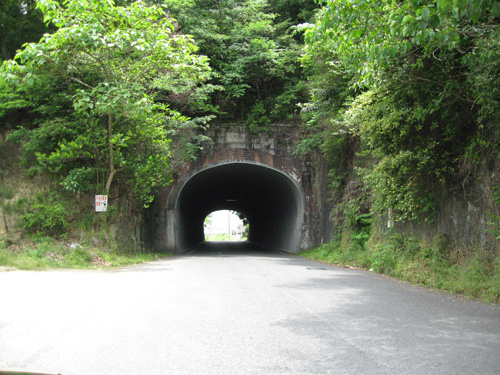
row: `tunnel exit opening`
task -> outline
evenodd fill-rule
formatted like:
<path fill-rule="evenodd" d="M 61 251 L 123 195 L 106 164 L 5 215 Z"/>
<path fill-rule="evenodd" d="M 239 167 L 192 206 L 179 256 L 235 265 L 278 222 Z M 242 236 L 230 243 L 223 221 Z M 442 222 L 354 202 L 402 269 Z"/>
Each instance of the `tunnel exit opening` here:
<path fill-rule="evenodd" d="M 205 219 L 212 212 L 222 210 L 235 211 L 246 217 L 249 225 L 248 241 L 266 248 L 295 253 L 299 252 L 305 202 L 299 182 L 288 174 L 276 168 L 253 162 L 228 161 L 202 167 L 182 177 L 168 198 L 167 207 L 167 230 L 169 243 L 168 248 L 174 248 L 178 252 L 186 252 L 205 241 Z"/>
<path fill-rule="evenodd" d="M 235 211 L 227 210 L 219 210 L 211 213 L 204 219 L 204 229 L 205 241 L 219 242 L 226 241 L 246 241 L 248 237 L 248 220 L 244 214 Z"/>

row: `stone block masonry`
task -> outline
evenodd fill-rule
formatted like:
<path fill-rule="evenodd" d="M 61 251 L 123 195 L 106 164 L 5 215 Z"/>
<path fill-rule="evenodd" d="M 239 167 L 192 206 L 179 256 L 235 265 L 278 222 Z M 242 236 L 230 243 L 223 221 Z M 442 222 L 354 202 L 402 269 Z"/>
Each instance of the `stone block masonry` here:
<path fill-rule="evenodd" d="M 144 241 L 156 250 L 183 252 L 201 241 L 202 219 L 212 208 L 241 210 L 253 217 L 253 240 L 265 246 L 293 253 L 316 246 L 328 240 L 330 231 L 326 195 L 326 182 L 327 166 L 319 155 L 299 156 L 294 154 L 297 126 L 276 124 L 261 132 L 253 133 L 245 125 L 226 124 L 213 127 L 203 134 L 212 139 L 205 143 L 196 160 L 179 166 L 174 182 L 162 191 L 147 215 L 148 237 Z M 233 205 L 217 196 L 223 193 L 238 196 L 237 202 Z"/>

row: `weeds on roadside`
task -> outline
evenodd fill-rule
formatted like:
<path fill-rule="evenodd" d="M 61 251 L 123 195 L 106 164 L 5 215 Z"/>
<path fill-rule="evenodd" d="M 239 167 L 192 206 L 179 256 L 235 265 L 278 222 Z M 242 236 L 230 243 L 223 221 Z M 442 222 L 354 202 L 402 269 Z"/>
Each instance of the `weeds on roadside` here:
<path fill-rule="evenodd" d="M 39 270 L 57 268 L 92 268 L 115 267 L 124 266 L 149 261 L 170 255 L 168 254 L 119 254 L 115 251 L 108 251 L 94 247 L 92 247 L 85 243 L 79 243 L 71 242 L 64 238 L 57 240 L 51 237 L 39 236 L 34 236 L 29 240 L 20 245 L 8 243 L 5 241 L 0 241 L 0 266 L 25 270 Z"/>
<path fill-rule="evenodd" d="M 323 245 L 315 249 L 304 251 L 299 255 L 327 263 L 345 266 L 353 266 L 371 270 L 407 281 L 416 284 L 460 294 L 470 298 L 478 298 L 488 302 L 500 303 L 500 255 L 495 258 L 490 258 L 471 251 L 468 257 L 463 256 L 459 259 L 455 259 L 454 255 L 450 254 L 445 242 L 438 240 L 428 247 L 421 246 L 416 239 L 403 236 L 399 234 L 394 234 L 379 243 L 360 244 L 353 241 L 347 246 L 342 246 L 339 241 Z"/>

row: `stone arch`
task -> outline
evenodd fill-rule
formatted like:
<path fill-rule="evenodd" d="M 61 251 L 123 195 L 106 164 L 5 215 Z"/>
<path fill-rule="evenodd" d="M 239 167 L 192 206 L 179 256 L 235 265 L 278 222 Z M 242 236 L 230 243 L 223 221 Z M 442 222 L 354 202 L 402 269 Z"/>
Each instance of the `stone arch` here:
<path fill-rule="evenodd" d="M 166 218 L 166 234 L 167 248 L 179 252 L 187 251 L 203 241 L 203 219 L 211 212 L 217 209 L 226 209 L 241 212 L 248 217 L 250 225 L 249 241 L 257 243 L 266 247 L 294 253 L 299 252 L 306 207 L 304 195 L 299 178 L 291 169 L 281 166 L 280 168 L 261 162 L 245 160 L 225 160 L 194 166 L 188 170 L 176 180 L 169 192 L 165 202 Z"/>

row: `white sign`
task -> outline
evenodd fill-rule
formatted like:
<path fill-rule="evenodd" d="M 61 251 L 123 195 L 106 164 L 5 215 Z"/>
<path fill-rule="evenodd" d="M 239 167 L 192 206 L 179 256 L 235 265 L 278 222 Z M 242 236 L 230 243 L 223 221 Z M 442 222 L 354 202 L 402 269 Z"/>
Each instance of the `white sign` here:
<path fill-rule="evenodd" d="M 95 211 L 98 212 L 104 212 L 107 210 L 108 196 L 106 195 L 96 195 L 95 198 Z"/>

